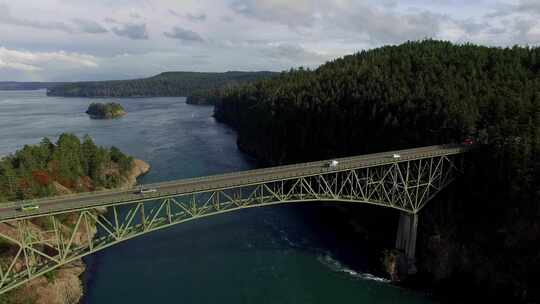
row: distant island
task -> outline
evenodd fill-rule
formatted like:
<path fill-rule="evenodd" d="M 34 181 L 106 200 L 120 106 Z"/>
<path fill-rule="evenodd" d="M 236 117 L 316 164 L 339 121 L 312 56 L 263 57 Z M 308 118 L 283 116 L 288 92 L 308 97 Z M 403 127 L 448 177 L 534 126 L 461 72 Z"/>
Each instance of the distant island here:
<path fill-rule="evenodd" d="M 197 99 L 197 104 L 214 102 L 202 96 L 207 95 L 216 95 L 207 93 L 227 86 L 243 84 L 274 77 L 280 73 L 266 71 L 254 72 L 231 71 L 223 73 L 183 72 L 165 72 L 152 77 L 139 79 L 127 80 L 102 81 L 88 82 L 74 82 L 47 88 L 47 95 L 52 96 L 77 97 L 171 97 L 175 96 L 182 97 L 189 97 L 195 92 L 199 92 Z"/>
<path fill-rule="evenodd" d="M 0 90 L 32 90 L 47 89 L 47 96 L 76 97 L 187 97 L 187 104 L 216 104 L 228 88 L 251 83 L 276 77 L 281 73 L 266 71 L 232 71 L 220 73 L 208 72 L 190 72 L 176 71 L 174 72 L 166 72 L 147 78 L 124 80 L 65 82 L 0 82 Z"/>
<path fill-rule="evenodd" d="M 5 91 L 28 90 L 33 90 L 50 89 L 56 86 L 59 86 L 67 84 L 66 82 L 24 82 L 4 81 L 0 81 L 0 91 Z"/>
<path fill-rule="evenodd" d="M 91 103 L 86 112 L 93 119 L 112 119 L 116 118 L 121 117 L 127 114 L 121 104 L 113 102 L 108 103 Z"/>

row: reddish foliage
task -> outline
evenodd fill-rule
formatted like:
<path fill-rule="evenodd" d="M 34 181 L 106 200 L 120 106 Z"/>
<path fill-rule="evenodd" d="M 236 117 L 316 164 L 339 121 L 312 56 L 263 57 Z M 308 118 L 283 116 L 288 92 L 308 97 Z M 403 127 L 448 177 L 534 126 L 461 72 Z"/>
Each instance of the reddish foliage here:
<path fill-rule="evenodd" d="M 93 183 L 92 179 L 88 176 L 83 176 L 81 179 L 81 184 L 85 189 L 86 191 L 90 191 L 94 190 Z"/>
<path fill-rule="evenodd" d="M 63 178 L 59 178 L 57 181 L 63 186 L 67 188 L 72 190 L 76 188 L 76 183 L 74 181 L 67 179 Z"/>
<path fill-rule="evenodd" d="M 22 190 L 22 191 L 26 191 L 30 186 L 30 183 L 25 179 L 20 179 L 18 183 L 18 188 Z"/>
<path fill-rule="evenodd" d="M 50 184 L 51 183 L 51 179 L 47 171 L 35 171 L 31 173 L 35 181 L 39 184 L 43 186 L 46 186 Z"/>
<path fill-rule="evenodd" d="M 58 161 L 54 160 L 48 163 L 49 172 L 50 170 L 51 174 L 50 174 L 53 180 L 57 180 L 59 175 L 58 170 L 59 172 L 59 165 Z"/>

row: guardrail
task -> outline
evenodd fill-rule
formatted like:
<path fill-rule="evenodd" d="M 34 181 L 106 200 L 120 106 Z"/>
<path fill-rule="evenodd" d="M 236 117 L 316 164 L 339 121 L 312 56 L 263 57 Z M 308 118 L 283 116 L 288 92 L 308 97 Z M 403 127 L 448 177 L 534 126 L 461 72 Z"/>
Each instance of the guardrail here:
<path fill-rule="evenodd" d="M 249 180 L 243 184 L 249 185 L 255 183 L 268 182 L 280 179 L 288 179 L 311 174 L 337 172 L 357 168 L 401 162 L 443 155 L 448 155 L 460 153 L 470 150 L 472 147 L 461 145 L 442 145 L 386 152 L 350 157 L 336 159 L 340 163 L 337 169 L 328 170 L 321 166 L 329 161 L 320 161 L 266 168 L 235 172 L 206 176 L 149 184 L 145 185 L 145 188 L 157 188 L 158 192 L 150 194 L 145 194 L 143 198 L 148 199 L 181 194 L 178 190 L 173 192 L 160 192 L 159 188 L 171 186 L 183 186 L 203 181 L 213 182 L 234 177 L 239 178 L 276 173 L 282 171 L 290 171 L 296 169 L 313 167 L 313 170 L 297 172 L 293 174 L 286 174 L 275 177 L 267 178 L 263 176 Z M 26 203 L 43 204 L 65 199 L 74 198 L 83 198 L 108 194 L 126 194 L 131 191 L 135 191 L 139 188 L 135 186 L 127 189 L 108 189 L 90 192 L 76 193 L 34 200 L 25 200 L 5 203 L 0 205 L 5 208 L 16 207 L 20 206 Z M 193 188 L 193 192 L 216 190 L 231 187 L 240 186 L 240 183 L 219 183 L 204 187 L 197 187 Z M 121 202 L 126 199 L 109 201 L 97 201 L 88 203 L 88 206 L 97 205 L 106 205 L 110 203 Z M 394 154 L 404 154 L 398 159 L 380 159 L 381 157 Z"/>

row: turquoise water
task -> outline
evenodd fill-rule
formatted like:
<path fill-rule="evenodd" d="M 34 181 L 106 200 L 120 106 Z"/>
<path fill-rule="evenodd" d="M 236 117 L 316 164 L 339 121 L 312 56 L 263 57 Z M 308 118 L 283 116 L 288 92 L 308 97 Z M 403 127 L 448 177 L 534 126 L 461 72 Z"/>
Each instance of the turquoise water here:
<path fill-rule="evenodd" d="M 333 222 L 326 222 L 327 216 L 336 208 L 298 205 L 250 209 L 191 222 L 134 239 L 86 258 L 88 269 L 84 277 L 86 293 L 82 303 L 372 303 L 431 303 L 425 296 L 392 286 L 382 279 L 362 273 L 366 263 L 374 263 L 363 254 L 366 244 L 337 231 Z M 71 132 L 79 135 L 90 134 L 99 145 L 115 145 L 125 152 L 149 162 L 153 170 L 140 181 L 144 183 L 248 169 L 257 166 L 254 161 L 237 150 L 235 131 L 212 119 L 212 107 L 187 105 L 184 98 L 147 98 L 119 99 L 129 114 L 118 120 L 90 120 L 84 112 L 92 99 L 47 97 L 43 91 L 28 92 L 0 92 L 0 155 L 5 155 L 27 144 L 38 143 L 44 135 L 54 139 L 63 132 Z"/>

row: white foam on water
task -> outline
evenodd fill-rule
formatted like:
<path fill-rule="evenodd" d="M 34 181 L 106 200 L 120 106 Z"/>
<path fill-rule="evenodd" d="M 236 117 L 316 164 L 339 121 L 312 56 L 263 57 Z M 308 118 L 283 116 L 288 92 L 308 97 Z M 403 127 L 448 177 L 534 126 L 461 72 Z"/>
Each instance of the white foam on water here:
<path fill-rule="evenodd" d="M 345 273 L 353 277 L 358 279 L 374 281 L 384 283 L 389 283 L 390 281 L 389 279 L 381 278 L 369 273 L 364 273 L 358 272 L 347 267 L 343 265 L 338 261 L 333 258 L 330 254 L 326 254 L 318 256 L 318 260 L 323 264 L 327 266 L 334 271 L 337 272 Z"/>

